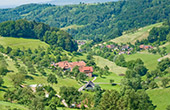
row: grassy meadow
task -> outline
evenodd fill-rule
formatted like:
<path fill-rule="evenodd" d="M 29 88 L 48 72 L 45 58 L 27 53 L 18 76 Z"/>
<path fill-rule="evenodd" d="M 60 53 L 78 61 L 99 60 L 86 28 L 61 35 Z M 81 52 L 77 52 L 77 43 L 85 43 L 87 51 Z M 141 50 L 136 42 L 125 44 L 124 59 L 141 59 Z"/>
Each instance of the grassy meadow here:
<path fill-rule="evenodd" d="M 137 53 L 130 55 L 125 55 L 125 59 L 126 61 L 135 60 L 138 58 L 142 59 L 142 61 L 143 61 L 145 66 L 150 70 L 152 70 L 156 69 L 158 61 L 158 60 L 161 56 L 157 54 L 151 54 L 147 52 L 139 52 L 141 53 Z"/>
<path fill-rule="evenodd" d="M 103 68 L 107 65 L 109 67 L 111 72 L 113 72 L 118 75 L 119 74 L 123 74 L 121 73 L 125 74 L 126 70 L 126 68 L 118 66 L 113 62 L 110 61 L 99 56 L 94 56 L 96 64 L 100 67 Z"/>
<path fill-rule="evenodd" d="M 150 98 L 155 106 L 156 104 L 157 106 L 156 110 L 166 110 L 166 108 L 169 104 L 170 106 L 170 88 L 161 89 L 163 88 L 159 89 L 147 90 L 147 92 L 150 97 Z"/>
<path fill-rule="evenodd" d="M 5 47 L 9 46 L 10 47 L 14 48 L 14 49 L 18 48 L 23 49 L 23 48 L 28 49 L 28 48 L 35 49 L 39 47 L 39 46 L 42 47 L 47 48 L 49 45 L 44 42 L 41 41 L 36 39 L 29 39 L 19 38 L 5 37 L 0 37 L 0 44 L 4 46 Z"/>

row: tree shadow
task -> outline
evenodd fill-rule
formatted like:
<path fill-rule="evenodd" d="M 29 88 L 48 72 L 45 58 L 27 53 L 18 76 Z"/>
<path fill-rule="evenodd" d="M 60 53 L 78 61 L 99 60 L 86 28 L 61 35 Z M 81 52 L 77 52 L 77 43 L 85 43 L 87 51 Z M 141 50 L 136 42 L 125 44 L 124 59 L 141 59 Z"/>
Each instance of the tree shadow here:
<path fill-rule="evenodd" d="M 35 73 L 30 73 L 35 76 L 39 76 L 39 75 Z"/>
<path fill-rule="evenodd" d="M 98 77 L 98 75 L 97 74 L 93 74 L 92 77 Z"/>
<path fill-rule="evenodd" d="M 0 86 L 3 88 L 9 88 L 6 86 Z"/>
<path fill-rule="evenodd" d="M 24 77 L 27 79 L 33 80 L 35 79 L 31 76 L 27 75 Z"/>
<path fill-rule="evenodd" d="M 113 86 L 114 86 L 118 85 L 115 83 L 110 84 Z"/>
<path fill-rule="evenodd" d="M 6 92 L 6 90 L 4 89 L 0 89 L 0 91 Z"/>
<path fill-rule="evenodd" d="M 101 78 L 105 79 L 107 78 L 103 76 Z"/>

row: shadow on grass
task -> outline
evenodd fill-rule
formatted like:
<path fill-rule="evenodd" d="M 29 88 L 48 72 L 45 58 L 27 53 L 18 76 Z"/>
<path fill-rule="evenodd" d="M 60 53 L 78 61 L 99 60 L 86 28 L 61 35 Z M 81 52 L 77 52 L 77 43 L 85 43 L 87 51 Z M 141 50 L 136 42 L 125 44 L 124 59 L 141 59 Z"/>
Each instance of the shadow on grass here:
<path fill-rule="evenodd" d="M 105 79 L 107 78 L 102 76 L 101 78 Z"/>
<path fill-rule="evenodd" d="M 113 86 L 114 86 L 118 85 L 115 83 L 110 84 Z"/>
<path fill-rule="evenodd" d="M 3 88 L 9 88 L 6 86 L 0 86 Z"/>
<path fill-rule="evenodd" d="M 98 77 L 98 75 L 97 74 L 93 74 L 92 77 Z"/>
<path fill-rule="evenodd" d="M 32 75 L 36 76 L 40 76 L 38 74 L 34 73 L 32 73 Z"/>
<path fill-rule="evenodd" d="M 2 89 L 0 89 L 0 91 L 6 92 L 6 90 Z"/>
<path fill-rule="evenodd" d="M 27 75 L 24 77 L 27 79 L 33 80 L 35 79 L 31 76 Z"/>

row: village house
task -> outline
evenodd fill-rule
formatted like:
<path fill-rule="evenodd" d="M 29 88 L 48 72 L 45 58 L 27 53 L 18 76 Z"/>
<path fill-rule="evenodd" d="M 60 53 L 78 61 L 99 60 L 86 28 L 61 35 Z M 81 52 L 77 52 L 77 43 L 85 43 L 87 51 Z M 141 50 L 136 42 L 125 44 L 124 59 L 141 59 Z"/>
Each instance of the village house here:
<path fill-rule="evenodd" d="M 122 47 L 123 52 L 124 51 L 129 49 L 129 46 L 127 45 L 123 46 Z"/>
<path fill-rule="evenodd" d="M 87 42 L 83 41 L 77 41 L 77 44 L 79 45 L 83 45 Z"/>
<path fill-rule="evenodd" d="M 115 47 L 115 45 L 107 45 L 106 47 L 110 49 L 116 48 Z"/>
<path fill-rule="evenodd" d="M 153 47 L 149 45 L 140 45 L 139 48 L 142 49 L 146 50 L 147 49 L 152 49 Z"/>
<path fill-rule="evenodd" d="M 86 63 L 83 61 L 71 62 L 65 61 L 61 61 L 63 62 L 53 63 L 50 65 L 56 67 L 57 66 L 63 69 L 63 70 L 67 70 L 72 71 L 75 66 L 78 66 L 79 67 L 79 71 L 85 73 L 87 76 L 92 77 L 93 69 L 94 68 L 90 66 L 86 66 Z"/>

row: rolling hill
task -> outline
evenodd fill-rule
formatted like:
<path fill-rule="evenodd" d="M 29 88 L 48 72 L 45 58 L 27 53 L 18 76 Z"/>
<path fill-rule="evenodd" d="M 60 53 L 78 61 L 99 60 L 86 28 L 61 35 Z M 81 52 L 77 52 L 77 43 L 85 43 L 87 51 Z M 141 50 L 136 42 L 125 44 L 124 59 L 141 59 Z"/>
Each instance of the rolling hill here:
<path fill-rule="evenodd" d="M 110 40 L 112 42 L 118 43 L 119 44 L 124 43 L 125 44 L 129 42 L 133 44 L 138 40 L 140 41 L 147 38 L 149 34 L 149 31 L 154 27 L 158 27 L 162 25 L 162 23 L 158 23 L 151 25 L 141 28 L 137 29 L 136 31 L 127 33 L 125 31 L 123 35 L 114 39 Z"/>

